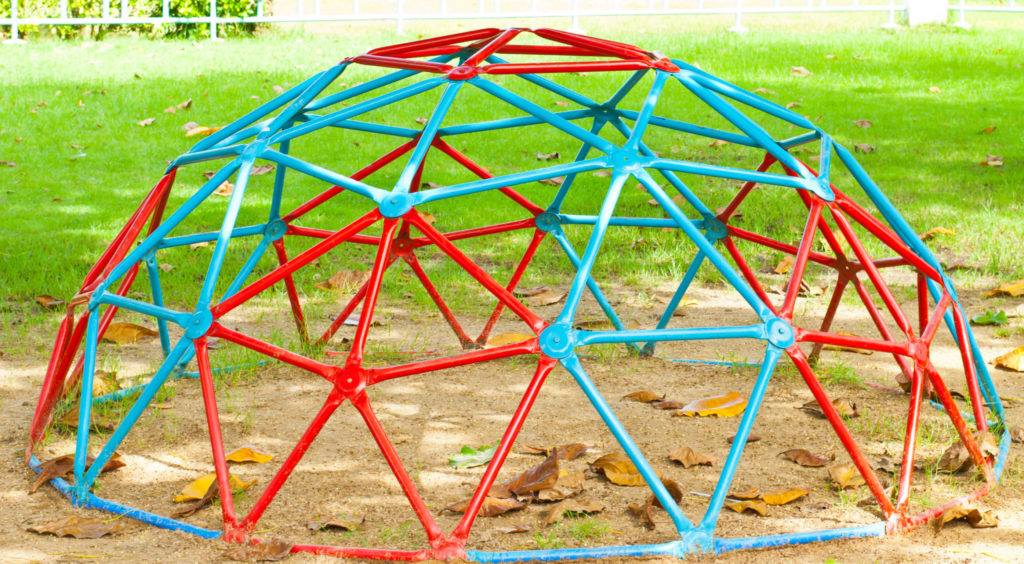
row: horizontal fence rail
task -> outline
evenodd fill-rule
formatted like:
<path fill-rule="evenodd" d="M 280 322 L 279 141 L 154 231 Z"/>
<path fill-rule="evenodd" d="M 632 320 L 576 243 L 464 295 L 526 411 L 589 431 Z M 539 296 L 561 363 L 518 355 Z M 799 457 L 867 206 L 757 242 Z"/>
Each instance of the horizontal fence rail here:
<path fill-rule="evenodd" d="M 729 15 L 736 17 L 731 31 L 744 31 L 743 18 L 749 15 L 782 14 L 876 13 L 884 17 L 883 27 L 897 27 L 897 13 L 903 13 L 906 7 L 902 0 L 785 0 L 620 0 L 600 1 L 576 0 L 550 1 L 530 0 L 504 3 L 500 0 L 391 0 L 387 2 L 358 0 L 294 0 L 294 5 L 277 6 L 267 11 L 267 0 L 258 0 L 253 14 L 241 16 L 220 16 L 217 0 L 209 0 L 209 15 L 197 17 L 179 17 L 171 15 L 170 0 L 163 0 L 159 14 L 133 15 L 128 0 L 112 5 L 112 0 L 101 0 L 99 16 L 77 16 L 69 13 L 68 0 L 60 0 L 56 15 L 23 14 L 26 0 L 0 0 L 0 29 L 9 26 L 10 36 L 6 43 L 19 43 L 19 26 L 80 26 L 89 25 L 122 26 L 188 24 L 209 24 L 211 38 L 217 38 L 219 25 L 321 22 L 394 21 L 397 32 L 402 32 L 406 22 L 440 20 L 521 19 L 570 18 L 573 29 L 580 29 L 580 18 L 622 16 Z M 1001 12 L 1024 13 L 1024 5 L 1018 6 L 1016 0 L 987 0 L 969 3 L 965 0 L 950 0 L 951 10 L 959 15 L 956 25 L 967 27 L 966 12 Z"/>

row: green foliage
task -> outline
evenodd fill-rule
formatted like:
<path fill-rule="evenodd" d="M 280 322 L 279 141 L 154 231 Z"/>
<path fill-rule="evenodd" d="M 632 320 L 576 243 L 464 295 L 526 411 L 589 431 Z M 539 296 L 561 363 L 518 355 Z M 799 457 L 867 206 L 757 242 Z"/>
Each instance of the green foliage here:
<path fill-rule="evenodd" d="M 500 443 L 500 441 L 492 445 L 486 445 L 475 449 L 469 446 L 464 446 L 460 449 L 459 453 L 449 458 L 449 464 L 455 468 L 470 468 L 487 464 L 493 457 L 497 448 Z"/>
<path fill-rule="evenodd" d="M 1007 314 L 1003 310 L 996 311 L 986 310 L 985 314 L 971 318 L 971 323 L 977 325 L 1005 325 L 1008 321 Z"/>

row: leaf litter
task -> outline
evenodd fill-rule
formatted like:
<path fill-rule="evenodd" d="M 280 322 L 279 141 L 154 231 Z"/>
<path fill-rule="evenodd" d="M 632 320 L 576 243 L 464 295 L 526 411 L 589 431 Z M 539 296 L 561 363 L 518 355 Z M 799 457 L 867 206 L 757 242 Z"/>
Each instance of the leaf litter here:
<path fill-rule="evenodd" d="M 93 518 L 86 518 L 72 515 L 50 522 L 27 526 L 25 530 L 39 534 L 52 534 L 58 537 L 73 537 L 77 539 L 94 539 L 123 532 L 125 525 L 117 520 L 105 521 Z"/>

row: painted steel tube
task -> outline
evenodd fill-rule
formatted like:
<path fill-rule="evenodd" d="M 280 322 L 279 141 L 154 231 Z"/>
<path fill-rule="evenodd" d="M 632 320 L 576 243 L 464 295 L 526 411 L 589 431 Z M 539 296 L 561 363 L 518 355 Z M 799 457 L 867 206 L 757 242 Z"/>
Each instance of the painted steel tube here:
<path fill-rule="evenodd" d="M 880 537 L 885 536 L 885 522 L 880 522 L 875 524 L 844 528 L 840 528 L 817 531 L 731 539 L 721 538 L 715 539 L 715 551 L 720 554 L 726 552 L 742 549 L 767 548 L 788 545 L 795 545 L 830 540 L 849 538 Z"/>

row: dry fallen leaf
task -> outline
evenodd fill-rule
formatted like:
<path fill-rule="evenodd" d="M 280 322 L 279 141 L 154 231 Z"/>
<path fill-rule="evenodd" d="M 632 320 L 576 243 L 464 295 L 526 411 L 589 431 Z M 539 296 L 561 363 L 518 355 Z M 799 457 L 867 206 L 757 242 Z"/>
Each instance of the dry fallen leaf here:
<path fill-rule="evenodd" d="M 683 448 L 673 449 L 668 456 L 672 460 L 678 462 L 688 469 L 693 466 L 700 465 L 714 466 L 715 462 L 715 458 L 706 454 L 695 451 L 689 447 L 681 447 Z"/>
<path fill-rule="evenodd" d="M 595 171 L 593 174 L 594 176 L 607 178 L 612 176 L 612 170 L 603 169 L 601 170 Z"/>
<path fill-rule="evenodd" d="M 560 520 L 565 513 L 586 514 L 601 512 L 604 508 L 604 504 L 599 501 L 586 498 L 574 498 L 564 500 L 555 504 L 547 511 L 541 514 L 541 522 L 542 526 L 548 526 Z"/>
<path fill-rule="evenodd" d="M 702 416 L 731 417 L 742 413 L 745 409 L 747 402 L 738 392 L 729 392 L 722 395 L 705 398 L 692 402 L 676 413 L 676 415 L 691 416 Z"/>
<path fill-rule="evenodd" d="M 950 229 L 943 227 L 936 227 L 929 230 L 920 236 L 921 239 L 926 241 L 940 234 L 955 236 L 956 232 Z"/>
<path fill-rule="evenodd" d="M 986 297 L 991 297 L 1001 295 L 1008 295 L 1012 297 L 1017 297 L 1024 296 L 1024 279 L 1020 279 L 1014 281 L 1001 283 L 999 287 L 990 291 L 985 294 Z"/>
<path fill-rule="evenodd" d="M 959 505 L 949 508 L 942 512 L 942 514 L 935 519 L 934 524 L 936 533 L 942 530 L 945 524 L 951 521 L 961 519 L 965 520 L 970 524 L 972 528 L 983 528 L 996 527 L 998 523 L 998 516 L 991 510 L 985 510 L 983 511 L 978 508 L 964 505 Z"/>
<path fill-rule="evenodd" d="M 723 506 L 743 515 L 745 511 L 750 510 L 763 516 L 767 516 L 767 504 L 763 500 L 757 499 L 747 500 L 727 503 Z"/>
<path fill-rule="evenodd" d="M 979 130 L 979 134 L 988 134 L 994 132 L 997 128 L 998 127 L 993 125 L 993 126 L 986 127 L 986 128 L 980 131 Z"/>
<path fill-rule="evenodd" d="M 1016 426 L 1018 427 L 1011 428 L 1009 432 L 1012 442 L 1017 443 L 1024 443 L 1024 427 Z"/>
<path fill-rule="evenodd" d="M 54 309 L 60 306 L 65 304 L 65 302 L 46 294 L 35 296 L 35 301 L 44 308 L 49 309 Z"/>
<path fill-rule="evenodd" d="M 346 531 L 357 531 L 365 521 L 365 516 L 358 519 L 349 519 L 338 517 L 331 517 L 327 518 L 318 518 L 307 522 L 307 528 L 313 531 L 319 531 L 328 529 Z"/>
<path fill-rule="evenodd" d="M 569 472 L 565 470 L 561 470 L 555 484 L 549 488 L 536 492 L 536 498 L 541 501 L 558 501 L 578 495 L 584 490 L 585 476 L 584 472 L 580 470 Z"/>
<path fill-rule="evenodd" d="M 226 461 L 239 463 L 252 462 L 261 464 L 268 462 L 274 458 L 271 454 L 255 446 L 250 445 L 246 445 L 237 449 L 226 456 Z"/>
<path fill-rule="evenodd" d="M 209 242 L 205 241 L 200 241 L 202 242 L 198 242 L 190 244 L 189 243 L 189 248 L 194 250 L 195 249 L 208 247 L 209 246 Z"/>
<path fill-rule="evenodd" d="M 531 307 L 539 307 L 551 305 L 559 302 L 566 297 L 567 293 L 558 293 L 549 291 L 545 291 L 528 297 L 523 300 L 525 304 Z"/>
<path fill-rule="evenodd" d="M 855 403 L 842 398 L 837 398 L 832 401 L 833 406 L 841 417 L 848 418 L 854 418 L 859 416 Z M 800 406 L 800 409 L 819 418 L 826 418 L 822 409 L 816 400 L 812 400 Z"/>
<path fill-rule="evenodd" d="M 790 449 L 779 454 L 785 457 L 801 466 L 808 467 L 823 467 L 835 458 L 828 459 L 816 456 L 806 449 Z"/>
<path fill-rule="evenodd" d="M 542 161 L 547 161 L 557 159 L 561 156 L 558 152 L 546 153 L 538 152 L 536 156 L 537 160 Z"/>
<path fill-rule="evenodd" d="M 199 500 L 203 498 L 211 488 L 215 486 L 218 475 L 214 472 L 203 476 L 195 480 L 187 485 L 182 489 L 182 493 L 174 497 L 173 501 L 178 503 L 188 501 Z M 229 482 L 232 488 L 243 490 L 247 489 L 258 481 L 255 478 L 247 482 L 240 479 L 232 474 L 229 474 Z"/>
<path fill-rule="evenodd" d="M 120 533 L 124 528 L 124 524 L 119 521 L 103 521 L 98 519 L 81 517 L 72 515 L 52 522 L 25 527 L 27 531 L 39 534 L 53 534 L 60 538 L 69 536 L 79 539 L 95 539 L 106 535 Z"/>
<path fill-rule="evenodd" d="M 179 110 L 186 110 L 190 109 L 194 101 L 190 98 L 176 105 L 176 109 Z"/>
<path fill-rule="evenodd" d="M 277 94 L 282 94 L 286 91 L 285 90 L 282 86 L 276 84 L 272 86 L 272 90 Z"/>
<path fill-rule="evenodd" d="M 521 509 L 527 506 L 530 502 L 517 500 L 515 497 L 495 497 L 489 495 L 485 497 L 477 516 L 486 517 L 490 517 L 503 514 L 507 512 Z M 466 499 L 450 506 L 444 509 L 457 513 L 465 513 L 469 505 L 470 499 Z"/>
<path fill-rule="evenodd" d="M 775 93 L 774 91 L 761 87 L 755 89 L 751 92 L 758 93 L 772 95 L 776 94 Z"/>
<path fill-rule="evenodd" d="M 564 182 L 565 178 L 564 176 L 558 176 L 556 177 L 543 179 L 538 181 L 539 183 L 547 185 L 559 187 Z"/>
<path fill-rule="evenodd" d="M 754 434 L 749 434 L 746 440 L 746 444 L 759 441 L 763 438 L 761 436 Z M 732 435 L 727 438 L 727 443 L 732 444 L 735 439 L 735 435 Z"/>
<path fill-rule="evenodd" d="M 568 103 L 570 102 L 562 100 L 558 100 L 553 103 L 558 106 L 562 107 L 566 107 L 570 104 Z"/>
<path fill-rule="evenodd" d="M 642 390 L 635 392 L 623 396 L 624 399 L 628 398 L 643 403 L 649 403 L 661 401 L 664 397 L 650 390 Z"/>
<path fill-rule="evenodd" d="M 90 420 L 90 429 L 97 431 L 112 432 L 117 426 L 115 422 L 108 418 L 93 411 Z M 78 429 L 79 409 L 76 407 L 62 416 L 56 423 L 63 425 L 71 429 Z M 93 397 L 104 394 L 98 394 L 94 392 Z"/>
<path fill-rule="evenodd" d="M 503 333 L 489 337 L 484 346 L 484 348 L 492 348 L 520 342 L 535 338 L 535 335 L 516 333 L 513 332 L 509 333 Z"/>
<path fill-rule="evenodd" d="M 292 550 L 293 544 L 280 539 L 273 539 L 258 544 L 242 545 L 225 552 L 220 556 L 237 561 L 251 562 L 262 561 L 279 561 L 286 557 Z"/>
<path fill-rule="evenodd" d="M 869 128 L 873 126 L 872 122 L 868 120 L 857 120 L 853 121 L 854 125 L 861 128 Z"/>
<path fill-rule="evenodd" d="M 589 465 L 593 470 L 603 472 L 606 478 L 614 484 L 625 486 L 640 486 L 645 485 L 645 481 L 631 460 L 622 453 L 616 452 L 601 457 Z"/>
<path fill-rule="evenodd" d="M 316 284 L 315 287 L 327 290 L 342 290 L 351 291 L 365 284 L 370 278 L 370 271 L 354 270 L 338 270 L 328 281 Z"/>
<path fill-rule="evenodd" d="M 213 194 L 221 196 L 229 196 L 233 194 L 234 184 L 228 181 L 224 181 L 214 190 Z"/>
<path fill-rule="evenodd" d="M 729 142 L 724 140 L 718 139 L 711 141 L 708 146 L 713 147 L 718 147 L 723 146 L 729 144 Z"/>
<path fill-rule="evenodd" d="M 974 466 L 974 461 L 963 440 L 959 440 L 944 451 L 936 467 L 940 471 L 955 473 L 964 471 Z M 976 431 L 973 436 L 983 456 L 987 457 L 998 456 L 1000 451 L 995 437 L 988 431 Z"/>
<path fill-rule="evenodd" d="M 169 106 L 163 110 L 163 113 L 171 114 L 175 114 L 177 109 L 173 106 Z"/>
<path fill-rule="evenodd" d="M 155 118 L 147 118 L 137 122 L 139 126 L 144 127 L 151 125 L 155 120 Z"/>
<path fill-rule="evenodd" d="M 52 479 L 59 478 L 69 479 L 74 469 L 74 454 L 68 454 L 49 459 L 32 468 L 40 471 L 36 481 L 33 484 L 29 491 L 30 494 L 35 492 L 41 486 Z M 101 470 L 101 473 L 107 472 L 127 465 L 122 460 L 120 454 L 115 452 Z M 95 458 L 89 455 L 86 459 L 86 471 L 90 468 Z"/>
<path fill-rule="evenodd" d="M 980 165 L 985 166 L 998 167 L 1003 166 L 1003 157 L 998 155 L 986 154 L 986 160 L 979 162 Z"/>
<path fill-rule="evenodd" d="M 587 446 L 581 443 L 573 443 L 557 447 L 549 448 L 541 448 L 528 445 L 522 445 L 522 450 L 527 454 L 540 454 L 546 457 L 552 454 L 556 454 L 560 460 L 570 461 L 580 457 L 588 450 Z"/>
<path fill-rule="evenodd" d="M 827 469 L 833 485 L 833 486 L 842 489 L 861 486 L 867 483 L 859 473 L 856 467 L 853 463 L 844 463 L 831 466 Z"/>
<path fill-rule="evenodd" d="M 779 274 L 785 274 L 791 271 L 795 263 L 795 257 L 792 255 L 786 255 L 776 266 L 773 270 L 774 273 Z"/>
<path fill-rule="evenodd" d="M 876 147 L 872 145 L 865 143 L 855 143 L 854 145 L 855 151 L 867 154 L 875 151 Z"/>
<path fill-rule="evenodd" d="M 812 75 L 811 71 L 802 66 L 791 66 L 789 70 L 789 75 L 794 76 L 807 77 Z"/>
<path fill-rule="evenodd" d="M 500 487 L 521 498 L 533 493 L 554 487 L 559 478 L 559 457 L 554 453 L 538 465 L 525 471 Z"/>
<path fill-rule="evenodd" d="M 219 131 L 222 127 L 216 127 L 196 126 L 186 132 L 185 137 L 202 136 L 207 136 Z"/>
<path fill-rule="evenodd" d="M 266 165 L 260 165 L 252 167 L 249 175 L 255 176 L 259 176 L 264 175 L 276 169 L 276 164 L 268 164 Z"/>
<path fill-rule="evenodd" d="M 120 345 L 132 343 L 141 340 L 149 338 L 154 338 L 159 336 L 158 332 L 136 324 L 123 322 L 116 322 L 110 324 L 102 336 L 102 340 L 116 343 Z"/>
<path fill-rule="evenodd" d="M 808 494 L 810 490 L 799 488 L 791 488 L 785 489 L 779 488 L 769 493 L 759 496 L 767 505 L 784 505 L 796 500 Z"/>
<path fill-rule="evenodd" d="M 931 93 L 941 93 L 942 91 L 939 87 L 935 86 L 930 86 L 927 90 Z"/>
<path fill-rule="evenodd" d="M 681 409 L 685 406 L 680 402 L 672 400 L 668 400 L 666 401 L 659 401 L 651 402 L 652 407 L 656 409 L 663 410 L 677 410 Z"/>

